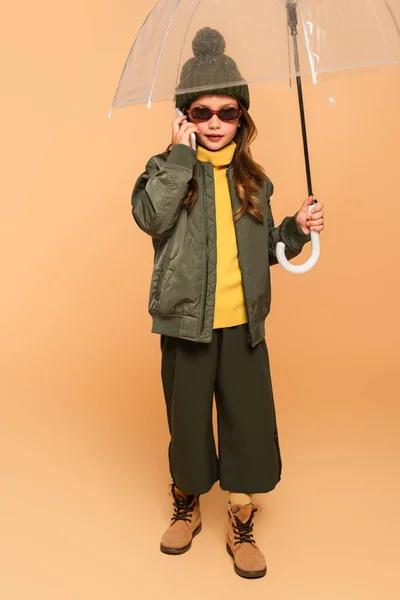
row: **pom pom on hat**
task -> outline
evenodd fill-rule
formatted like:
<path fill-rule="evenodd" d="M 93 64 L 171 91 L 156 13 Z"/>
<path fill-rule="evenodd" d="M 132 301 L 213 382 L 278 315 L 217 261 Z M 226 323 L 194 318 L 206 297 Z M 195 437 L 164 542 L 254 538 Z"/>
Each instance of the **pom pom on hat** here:
<path fill-rule="evenodd" d="M 218 31 L 209 27 L 204 27 L 197 32 L 192 42 L 192 47 L 194 56 L 208 58 L 223 55 L 226 47 L 225 40 L 221 33 Z"/>

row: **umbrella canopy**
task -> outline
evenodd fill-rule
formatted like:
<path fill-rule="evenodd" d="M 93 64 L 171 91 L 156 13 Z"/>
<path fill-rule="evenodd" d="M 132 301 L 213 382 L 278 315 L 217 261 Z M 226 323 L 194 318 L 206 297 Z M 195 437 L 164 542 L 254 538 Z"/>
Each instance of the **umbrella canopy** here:
<path fill-rule="evenodd" d="M 159 0 L 141 28 L 129 54 L 118 85 L 112 107 L 122 107 L 146 102 L 149 108 L 153 101 L 174 98 L 178 112 L 190 105 L 191 99 L 202 92 L 215 94 L 222 93 L 235 96 L 245 108 L 249 108 L 249 96 L 248 85 L 295 76 L 298 93 L 308 191 L 309 196 L 313 196 L 301 77 L 311 77 L 316 84 L 319 75 L 347 69 L 376 66 L 400 62 L 400 0 L 247 0 L 244 4 L 238 0 Z M 315 265 L 320 254 L 319 234 L 311 231 L 312 253 L 305 265 L 291 265 L 285 255 L 285 246 L 281 241 L 277 245 L 277 257 L 280 264 L 291 273 L 304 273 Z"/>
<path fill-rule="evenodd" d="M 234 58 L 242 77 L 229 82 L 229 70 L 220 87 L 230 85 L 255 84 L 298 75 L 311 77 L 316 83 L 320 74 L 347 69 L 381 65 L 400 62 L 400 0 L 251 0 L 159 0 L 142 26 L 130 51 L 119 82 L 112 106 L 114 108 L 144 103 L 150 106 L 153 101 L 162 101 L 173 98 L 181 78 L 183 66 L 197 51 L 209 60 L 221 51 L 216 42 L 215 47 L 194 49 L 191 44 L 196 32 L 205 27 L 216 29 L 222 34 L 226 44 L 225 53 Z M 300 59 L 297 65 L 290 40 L 290 5 L 296 6 L 298 52 Z M 201 86 L 188 85 L 179 89 L 181 93 L 201 90 Z"/>

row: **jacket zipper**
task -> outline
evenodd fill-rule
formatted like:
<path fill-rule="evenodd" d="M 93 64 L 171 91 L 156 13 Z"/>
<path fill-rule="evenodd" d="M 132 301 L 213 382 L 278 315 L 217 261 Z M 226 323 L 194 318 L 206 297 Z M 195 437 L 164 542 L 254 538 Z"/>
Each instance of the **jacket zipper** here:
<path fill-rule="evenodd" d="M 202 189 L 204 215 L 205 231 L 205 260 L 204 273 L 205 273 L 203 289 L 203 300 L 202 313 L 200 325 L 200 333 L 203 334 L 205 325 L 206 303 L 207 298 L 208 276 L 208 259 L 209 261 L 208 252 L 209 248 L 208 241 L 208 221 L 206 201 L 205 184 L 205 167 L 201 165 L 201 170 L 203 182 Z"/>

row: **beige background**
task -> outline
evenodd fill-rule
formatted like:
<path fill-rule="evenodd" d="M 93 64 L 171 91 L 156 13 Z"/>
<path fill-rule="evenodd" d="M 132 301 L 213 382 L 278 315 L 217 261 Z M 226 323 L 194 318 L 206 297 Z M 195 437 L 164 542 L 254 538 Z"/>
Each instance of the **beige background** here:
<path fill-rule="evenodd" d="M 273 493 L 256 497 L 265 507 L 256 524 L 257 540 L 267 556 L 269 575 L 252 583 L 235 576 L 225 546 L 227 495 L 216 486 L 203 499 L 204 529 L 188 554 L 178 557 L 162 556 L 157 546 L 171 514 L 167 457 L 168 436 L 160 378 L 159 340 L 150 330 L 147 301 L 152 259 L 151 241 L 135 225 L 130 213 L 130 190 L 148 158 L 168 146 L 172 113 L 170 104 L 120 109 L 106 119 L 117 82 L 134 36 L 151 7 L 153 0 L 143 0 L 137 8 L 129 1 L 40 2 L 8 5 L 3 16 L 1 231 L 1 400 L 0 593 L 3 600 L 67 600 L 189 597 L 272 598 L 276 600 L 354 600 L 398 597 L 399 415 L 399 196 L 400 72 L 389 69 L 334 79 L 332 86 L 338 104 L 332 109 L 327 100 L 329 89 L 324 86 L 305 89 L 315 193 L 326 205 L 326 229 L 322 238 L 322 257 L 314 271 L 296 277 L 275 266 L 273 273 L 273 306 L 267 327 L 283 459 L 283 479 Z M 273 206 L 276 222 L 297 210 L 306 195 L 296 97 L 282 84 L 252 91 L 252 112 L 260 134 L 253 151 L 276 185 Z"/>

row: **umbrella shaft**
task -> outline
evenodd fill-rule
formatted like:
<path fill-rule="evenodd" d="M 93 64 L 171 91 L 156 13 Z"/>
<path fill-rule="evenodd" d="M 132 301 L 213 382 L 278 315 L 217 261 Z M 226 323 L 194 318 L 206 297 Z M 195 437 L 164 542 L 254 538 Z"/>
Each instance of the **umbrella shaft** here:
<path fill-rule="evenodd" d="M 297 75 L 296 77 L 298 96 L 299 105 L 301 121 L 302 135 L 304 152 L 306 172 L 308 191 L 309 196 L 313 195 L 312 187 L 311 174 L 309 155 L 308 145 L 306 124 L 304 102 L 303 97 L 301 76 Z M 297 74 L 299 70 L 296 68 Z"/>
<path fill-rule="evenodd" d="M 297 6 L 292 2 L 288 2 L 286 6 L 288 13 L 288 25 L 289 25 L 293 42 L 296 77 L 298 96 L 300 112 L 303 143 L 305 162 L 308 191 L 309 196 L 313 195 L 312 188 L 311 173 L 308 146 L 305 113 L 302 89 L 302 83 L 300 73 L 300 64 L 297 37 Z"/>

